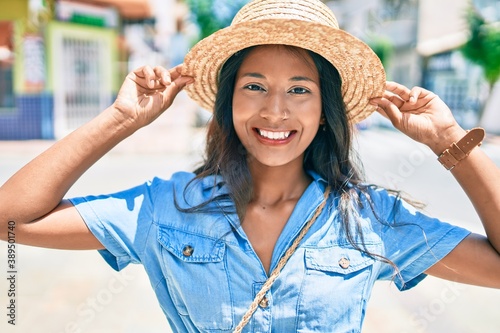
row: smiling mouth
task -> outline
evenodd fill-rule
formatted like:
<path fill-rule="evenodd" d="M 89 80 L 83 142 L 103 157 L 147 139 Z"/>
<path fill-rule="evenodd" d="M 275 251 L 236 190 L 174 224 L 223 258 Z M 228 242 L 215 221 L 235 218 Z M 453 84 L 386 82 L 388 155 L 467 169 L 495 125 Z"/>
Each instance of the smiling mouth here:
<path fill-rule="evenodd" d="M 258 134 L 264 138 L 272 140 L 284 140 L 288 138 L 294 131 L 268 131 L 260 129 L 255 129 Z"/>

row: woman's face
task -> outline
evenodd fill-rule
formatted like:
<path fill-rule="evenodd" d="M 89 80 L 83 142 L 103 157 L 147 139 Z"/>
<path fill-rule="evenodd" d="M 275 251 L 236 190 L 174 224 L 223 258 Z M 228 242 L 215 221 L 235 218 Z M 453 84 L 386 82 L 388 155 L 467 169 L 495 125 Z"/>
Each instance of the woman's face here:
<path fill-rule="evenodd" d="M 321 123 L 322 106 L 321 101 L 319 75 L 312 59 L 305 50 L 273 45 L 259 46 L 250 51 L 237 72 L 233 100 L 233 122 L 237 135 L 249 154 L 249 163 L 258 163 L 268 166 L 281 166 L 293 162 L 302 163 L 305 150 L 313 140 Z"/>

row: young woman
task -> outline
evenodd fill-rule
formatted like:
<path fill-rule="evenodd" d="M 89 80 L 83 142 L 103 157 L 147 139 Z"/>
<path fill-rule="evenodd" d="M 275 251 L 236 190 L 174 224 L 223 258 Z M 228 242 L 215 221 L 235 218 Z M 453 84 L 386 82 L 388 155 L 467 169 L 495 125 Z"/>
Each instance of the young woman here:
<path fill-rule="evenodd" d="M 255 0 L 242 9 L 231 25 L 197 44 L 186 57 L 184 65 L 171 69 L 143 67 L 128 75 L 113 105 L 26 165 L 0 188 L 1 237 L 5 240 L 9 221 L 15 221 L 17 242 L 44 247 L 68 249 L 98 249 L 108 263 L 118 271 L 130 263 L 142 263 L 174 332 L 225 331 L 266 332 L 359 332 L 373 284 L 377 280 L 392 280 L 401 291 L 413 287 L 428 274 L 455 281 L 500 289 L 500 171 L 478 147 L 485 133 L 480 128 L 467 132 L 457 124 L 448 108 L 437 96 L 421 88 L 409 89 L 396 83 L 385 83 L 383 68 L 373 52 L 359 40 L 338 29 L 334 15 L 321 2 L 314 0 L 287 1 Z M 477 209 L 488 238 L 423 215 L 395 194 L 365 182 L 352 158 L 352 126 L 377 109 L 388 117 L 397 129 L 432 149 L 453 174 Z M 208 130 L 205 163 L 194 172 L 178 172 L 170 180 L 156 179 L 120 193 L 63 200 L 65 193 L 84 172 L 115 145 L 162 114 L 185 86 L 192 98 L 215 113 Z"/>

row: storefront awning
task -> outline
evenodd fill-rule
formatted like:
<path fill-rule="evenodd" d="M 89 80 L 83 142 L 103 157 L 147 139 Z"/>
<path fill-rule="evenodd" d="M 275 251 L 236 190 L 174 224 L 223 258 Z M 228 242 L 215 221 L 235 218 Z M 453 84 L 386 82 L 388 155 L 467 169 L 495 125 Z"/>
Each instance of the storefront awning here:
<path fill-rule="evenodd" d="M 420 0 L 419 5 L 419 12 L 420 19 L 419 21 L 417 51 L 423 56 L 430 56 L 458 48 L 466 42 L 468 37 L 466 14 L 469 4 L 468 0 L 442 0 L 438 1 L 432 0 Z"/>
<path fill-rule="evenodd" d="M 79 0 L 75 2 L 79 2 L 97 5 L 111 6 L 117 8 L 121 16 L 125 18 L 132 19 L 141 19 L 153 17 L 151 8 L 150 1 L 146 0 Z"/>

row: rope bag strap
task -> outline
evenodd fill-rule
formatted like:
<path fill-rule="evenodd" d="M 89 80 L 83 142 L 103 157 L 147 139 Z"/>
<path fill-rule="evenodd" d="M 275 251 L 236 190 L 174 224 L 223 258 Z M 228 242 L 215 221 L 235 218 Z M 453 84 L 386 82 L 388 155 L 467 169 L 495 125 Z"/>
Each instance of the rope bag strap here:
<path fill-rule="evenodd" d="M 323 201 L 316 209 L 310 220 L 306 222 L 306 223 L 296 238 L 279 261 L 276 267 L 271 274 L 255 297 L 249 308 L 235 329 L 233 333 L 241 333 L 243 329 L 249 322 L 253 314 L 257 309 L 260 303 L 275 281 L 283 268 L 297 248 L 303 238 L 321 213 L 326 204 L 327 199 L 330 193 L 330 188 L 329 186 L 325 189 Z"/>

